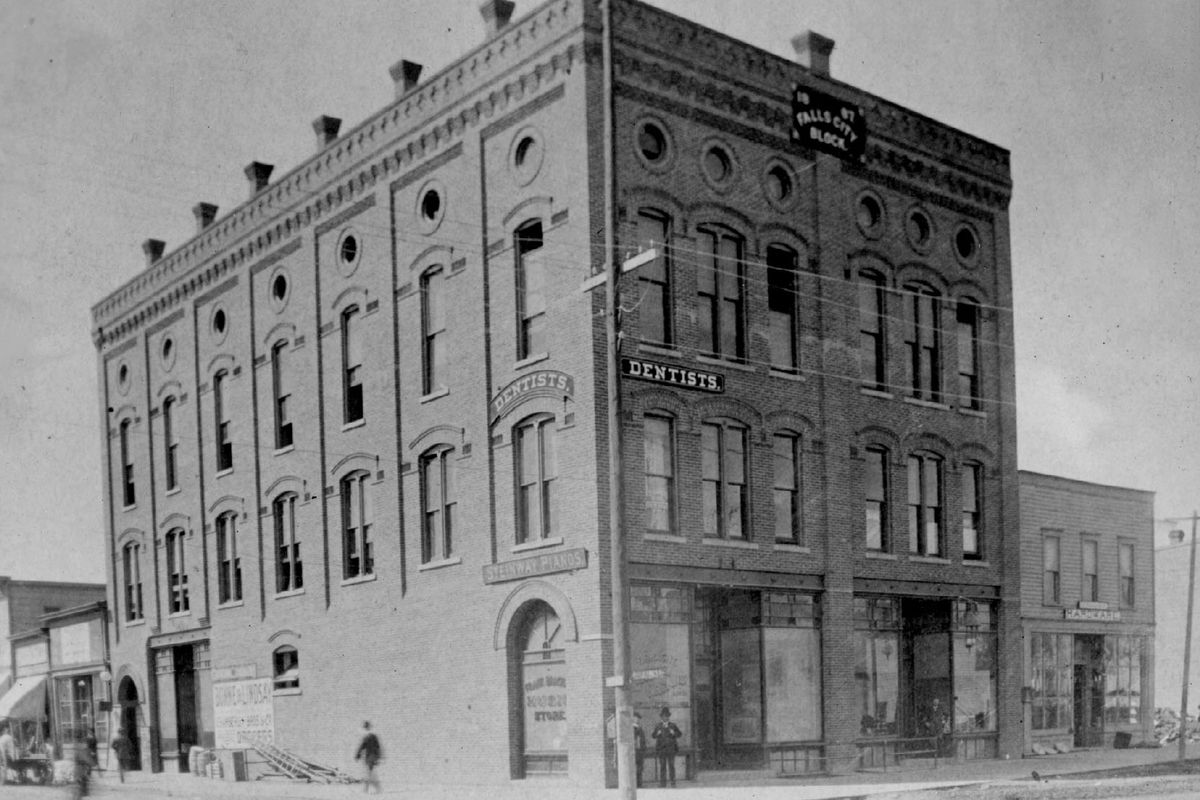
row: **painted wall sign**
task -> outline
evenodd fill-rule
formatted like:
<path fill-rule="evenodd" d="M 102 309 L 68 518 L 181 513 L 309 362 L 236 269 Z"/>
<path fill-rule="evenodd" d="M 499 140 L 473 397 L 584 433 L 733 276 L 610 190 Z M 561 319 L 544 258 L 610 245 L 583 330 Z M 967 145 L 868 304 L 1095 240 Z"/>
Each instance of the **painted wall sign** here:
<path fill-rule="evenodd" d="M 489 584 L 573 570 L 587 569 L 587 551 L 583 547 L 559 552 L 541 554 L 535 556 L 483 566 L 483 579 L 485 584 Z"/>
<path fill-rule="evenodd" d="M 213 718 L 215 737 L 215 748 L 220 749 L 245 749 L 252 738 L 274 744 L 273 689 L 271 677 L 247 680 L 224 682 L 212 685 Z"/>
<path fill-rule="evenodd" d="M 572 376 L 555 370 L 541 370 L 526 374 L 512 381 L 497 393 L 491 401 L 490 406 L 492 424 L 514 407 L 528 399 L 540 396 L 574 398 L 574 381 Z"/>
<path fill-rule="evenodd" d="M 621 372 L 622 376 L 682 387 L 717 393 L 724 393 L 724 375 L 636 358 L 621 358 Z"/>
<path fill-rule="evenodd" d="M 828 95 L 797 84 L 793 86 L 791 139 L 795 143 L 851 161 L 860 161 L 864 155 L 867 133 L 865 116 L 861 107 L 841 101 Z"/>
<path fill-rule="evenodd" d="M 252 679 L 257 678 L 257 664 L 247 664 L 217 667 L 212 668 L 212 682 L 218 682 Z"/>
<path fill-rule="evenodd" d="M 1121 619 L 1120 611 L 1112 610 L 1089 609 L 1081 608 L 1069 608 L 1064 610 L 1064 618 L 1070 620 L 1109 622 L 1119 622 Z"/>

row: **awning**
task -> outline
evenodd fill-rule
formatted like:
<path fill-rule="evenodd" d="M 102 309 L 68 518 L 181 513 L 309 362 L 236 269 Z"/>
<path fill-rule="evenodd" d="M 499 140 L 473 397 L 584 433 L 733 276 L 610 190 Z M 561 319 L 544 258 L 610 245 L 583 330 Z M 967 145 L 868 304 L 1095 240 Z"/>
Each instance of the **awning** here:
<path fill-rule="evenodd" d="M 45 708 L 46 702 L 45 687 L 46 675 L 28 677 L 19 678 L 9 690 L 0 699 L 0 719 L 8 718 L 36 720 L 46 719 Z"/>

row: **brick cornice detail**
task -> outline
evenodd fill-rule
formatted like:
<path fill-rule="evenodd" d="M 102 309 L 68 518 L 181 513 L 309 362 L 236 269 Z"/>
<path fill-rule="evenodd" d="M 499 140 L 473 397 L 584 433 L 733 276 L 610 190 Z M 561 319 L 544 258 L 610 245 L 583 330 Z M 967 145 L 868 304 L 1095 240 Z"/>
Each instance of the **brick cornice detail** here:
<path fill-rule="evenodd" d="M 93 306 L 93 342 L 99 350 L 126 336 L 242 265 L 256 260 L 384 182 L 442 152 L 471 130 L 564 78 L 583 57 L 583 40 L 562 42 L 582 27 L 580 0 L 560 0 L 508 28 L 493 39 L 404 96 L 277 181 L 248 202 L 216 222 Z M 531 51 L 555 42 L 560 46 L 535 61 L 526 63 Z M 484 92 L 478 90 L 516 67 L 521 70 Z"/>

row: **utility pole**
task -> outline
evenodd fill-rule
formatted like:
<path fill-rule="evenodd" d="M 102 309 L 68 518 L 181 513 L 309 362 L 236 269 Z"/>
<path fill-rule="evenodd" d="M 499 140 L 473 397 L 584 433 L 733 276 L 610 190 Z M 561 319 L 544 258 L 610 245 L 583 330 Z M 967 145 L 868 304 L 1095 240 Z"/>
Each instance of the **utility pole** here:
<path fill-rule="evenodd" d="M 1182 689 L 1178 757 L 1181 762 L 1186 758 L 1188 694 L 1189 689 L 1195 583 L 1197 539 L 1197 524 L 1198 514 L 1194 510 L 1192 518 L 1192 533 L 1189 562 L 1189 575 L 1183 663 Z"/>
<path fill-rule="evenodd" d="M 614 689 L 615 711 L 615 741 L 617 753 L 617 782 L 622 800 L 636 800 L 636 772 L 630 692 L 630 666 L 628 617 L 626 608 L 628 583 L 625 566 L 626 557 L 622 520 L 622 460 L 617 285 L 619 270 L 616 260 L 615 168 L 613 127 L 615 123 L 612 52 L 613 48 L 612 13 L 610 0 L 601 0 L 604 125 L 603 130 L 605 213 L 606 303 L 605 316 L 607 352 L 609 475 L 609 522 L 610 530 L 613 675 L 609 682 Z"/>

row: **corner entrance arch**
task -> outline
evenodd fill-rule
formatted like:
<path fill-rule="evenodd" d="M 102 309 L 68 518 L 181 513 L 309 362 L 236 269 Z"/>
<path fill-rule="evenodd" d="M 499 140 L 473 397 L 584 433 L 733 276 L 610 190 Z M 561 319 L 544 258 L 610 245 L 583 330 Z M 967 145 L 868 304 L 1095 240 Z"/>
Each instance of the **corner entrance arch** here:
<path fill-rule="evenodd" d="M 141 770 L 141 759 L 140 736 L 138 721 L 139 695 L 136 684 L 130 676 L 125 676 L 121 681 L 118 687 L 117 698 L 119 710 L 119 724 L 130 744 L 126 761 L 122 766 L 126 771 Z"/>

